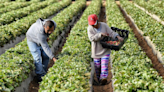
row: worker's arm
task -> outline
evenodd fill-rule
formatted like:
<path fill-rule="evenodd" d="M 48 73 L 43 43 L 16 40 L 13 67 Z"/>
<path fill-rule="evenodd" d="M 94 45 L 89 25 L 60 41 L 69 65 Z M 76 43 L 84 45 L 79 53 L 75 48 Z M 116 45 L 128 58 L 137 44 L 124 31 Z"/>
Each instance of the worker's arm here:
<path fill-rule="evenodd" d="M 47 42 L 47 37 L 46 36 L 42 34 L 38 34 L 38 39 L 40 44 L 44 51 L 47 55 L 48 57 L 54 61 L 56 61 L 56 60 L 53 53 L 52 52 Z"/>

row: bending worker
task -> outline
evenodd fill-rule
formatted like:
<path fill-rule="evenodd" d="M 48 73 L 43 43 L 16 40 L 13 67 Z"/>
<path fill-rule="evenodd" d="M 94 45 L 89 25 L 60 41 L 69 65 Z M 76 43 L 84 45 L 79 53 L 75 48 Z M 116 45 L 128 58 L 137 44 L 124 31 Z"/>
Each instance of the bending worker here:
<path fill-rule="evenodd" d="M 52 59 L 55 63 L 56 59 L 53 54 L 49 46 L 47 41 L 49 40 L 49 35 L 54 31 L 56 27 L 56 23 L 54 21 L 47 19 L 43 19 L 39 18 L 35 23 L 31 25 L 31 26 L 28 30 L 26 34 L 27 39 L 27 43 L 30 51 L 33 57 L 34 61 L 35 68 L 35 72 L 37 75 L 37 79 L 39 83 L 40 81 L 41 83 L 42 79 L 41 77 L 45 75 L 47 73 L 48 67 L 49 59 Z"/>

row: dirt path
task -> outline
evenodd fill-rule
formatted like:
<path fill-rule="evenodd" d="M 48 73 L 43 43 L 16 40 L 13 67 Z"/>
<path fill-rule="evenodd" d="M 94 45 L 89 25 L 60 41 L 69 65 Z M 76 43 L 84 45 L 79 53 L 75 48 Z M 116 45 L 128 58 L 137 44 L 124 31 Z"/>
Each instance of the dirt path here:
<path fill-rule="evenodd" d="M 112 80 L 112 72 L 111 71 L 112 65 L 110 62 L 108 65 L 108 73 L 107 82 L 109 82 L 105 85 L 99 85 L 99 83 L 95 73 L 94 72 L 94 77 L 93 80 L 94 78 L 93 83 L 94 81 L 93 86 L 93 92 L 113 92 L 113 84 L 111 78 Z M 105 8 L 106 2 L 105 0 L 103 1 L 103 5 L 101 9 L 99 20 L 99 22 L 105 22 L 106 24 L 106 15 L 105 10 L 106 12 Z M 111 60 L 110 61 L 111 63 Z"/>

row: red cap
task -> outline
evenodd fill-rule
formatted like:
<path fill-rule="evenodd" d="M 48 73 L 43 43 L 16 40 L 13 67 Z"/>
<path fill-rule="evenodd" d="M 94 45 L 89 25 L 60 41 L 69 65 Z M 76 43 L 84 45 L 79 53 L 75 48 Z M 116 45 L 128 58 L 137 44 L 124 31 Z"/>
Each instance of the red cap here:
<path fill-rule="evenodd" d="M 89 25 L 93 25 L 97 22 L 98 18 L 96 14 L 93 14 L 88 16 L 88 21 Z"/>

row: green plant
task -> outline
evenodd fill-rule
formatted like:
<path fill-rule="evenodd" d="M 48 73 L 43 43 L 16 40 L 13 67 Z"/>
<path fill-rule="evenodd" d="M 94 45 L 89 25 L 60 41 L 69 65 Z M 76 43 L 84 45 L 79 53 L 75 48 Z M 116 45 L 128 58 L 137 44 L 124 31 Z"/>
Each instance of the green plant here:
<path fill-rule="evenodd" d="M 101 7 L 101 0 L 92 0 L 92 3 L 87 7 L 83 13 L 81 18 L 80 19 L 75 25 L 71 31 L 69 36 L 59 56 L 59 59 L 58 59 L 53 67 L 49 69 L 48 73 L 43 77 L 43 81 L 41 82 L 39 92 L 49 92 L 53 91 L 62 92 L 87 92 L 90 88 L 89 89 L 90 65 L 91 60 L 92 62 L 91 55 L 91 50 L 90 42 L 88 38 L 87 31 L 88 23 L 87 19 L 90 14 L 95 14 L 99 15 Z M 79 7 L 75 5 L 74 5 L 71 7 Z M 77 2 L 76 0 L 75 4 Z"/>
<path fill-rule="evenodd" d="M 120 1 L 122 2 L 123 9 L 124 8 L 128 14 L 132 17 L 135 23 L 138 27 L 139 29 L 143 31 L 144 35 L 143 33 L 144 36 L 149 36 L 151 41 L 156 45 L 155 49 L 161 51 L 159 52 L 163 55 L 162 56 L 164 62 L 164 45 L 163 47 L 164 43 L 163 41 L 164 39 L 164 33 L 163 29 L 164 29 L 163 25 L 159 23 L 159 22 L 155 20 L 143 11 L 136 7 L 132 3 L 124 1 Z"/>
<path fill-rule="evenodd" d="M 68 5 L 63 4 L 62 2 L 56 3 L 56 2 L 51 4 L 45 8 L 42 9 L 32 13 L 26 17 L 22 18 L 21 19 L 14 22 L 8 25 L 2 26 L 0 28 L 0 46 L 3 46 L 5 44 L 10 42 L 10 41 L 15 39 L 16 37 L 26 33 L 26 32 L 31 25 L 39 18 L 46 18 L 54 14 L 55 13 L 56 13 L 63 8 L 69 5 L 71 3 L 68 3 L 68 0 L 67 1 L 63 1 Z M 48 4 L 53 1 L 50 0 L 50 2 L 46 1 L 48 2 Z"/>
<path fill-rule="evenodd" d="M 114 89 L 115 92 L 163 92 L 164 90 L 164 86 L 162 77 L 158 75 L 158 72 L 154 69 L 151 67 L 153 66 L 150 59 L 147 57 L 145 52 L 143 52 L 141 48 L 138 44 L 137 40 L 134 35 L 132 31 L 126 22 L 119 9 L 115 2 L 111 0 L 107 0 L 107 6 L 106 10 L 107 16 L 107 23 L 110 27 L 111 26 L 117 27 L 121 29 L 125 29 L 130 31 L 129 37 L 127 41 L 123 46 L 120 51 L 112 51 L 112 57 L 111 57 L 113 61 L 112 60 L 113 66 L 112 71 L 113 75 Z M 138 12 L 134 10 L 133 9 L 130 4 L 132 4 L 128 1 L 124 3 L 124 9 L 125 7 L 129 7 L 129 11 L 128 14 L 131 13 L 137 16 L 134 12 Z M 137 20 L 141 22 L 143 20 Z"/>
<path fill-rule="evenodd" d="M 31 54 L 27 45 L 27 41 L 25 38 L 25 40 L 21 42 L 14 47 L 7 50 L 6 51 L 5 53 L 0 56 L 0 92 L 9 92 L 14 91 L 14 89 L 20 85 L 22 81 L 28 77 L 31 70 L 34 70 L 33 58 Z M 58 3 L 54 4 L 53 4 L 46 8 L 42 10 L 43 15 L 44 13 L 51 14 L 53 11 L 53 13 L 67 6 L 71 3 L 71 0 L 64 0 Z M 44 16 L 41 18 L 45 18 Z M 51 7 L 52 9 L 49 8 Z"/>

